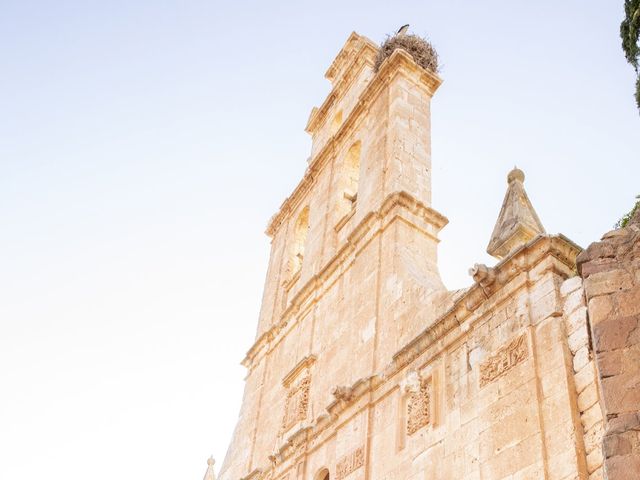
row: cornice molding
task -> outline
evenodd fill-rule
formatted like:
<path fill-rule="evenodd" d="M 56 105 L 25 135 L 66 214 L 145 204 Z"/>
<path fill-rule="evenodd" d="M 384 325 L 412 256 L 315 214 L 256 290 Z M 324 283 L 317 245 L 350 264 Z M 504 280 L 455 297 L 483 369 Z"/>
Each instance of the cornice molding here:
<path fill-rule="evenodd" d="M 287 389 L 292 382 L 304 369 L 309 368 L 315 361 L 317 357 L 314 355 L 308 355 L 295 365 L 285 376 L 282 380 L 282 385 Z"/>
<path fill-rule="evenodd" d="M 297 291 L 286 310 L 281 314 L 281 320 L 274 325 L 257 339 L 247 353 L 241 364 L 250 369 L 260 352 L 265 351 L 270 343 L 284 330 L 296 314 L 309 302 L 314 302 L 318 291 L 329 279 L 334 272 L 345 262 L 349 255 L 358 250 L 362 243 L 387 227 L 392 221 L 401 215 L 395 210 L 400 209 L 416 216 L 439 232 L 448 223 L 448 219 L 437 211 L 427 206 L 405 191 L 400 191 L 388 195 L 382 204 L 379 210 L 370 212 L 352 229 L 343 245 L 330 260 Z"/>
<path fill-rule="evenodd" d="M 447 333 L 465 321 L 482 304 L 491 298 L 506 285 L 516 278 L 520 273 L 529 271 L 547 256 L 551 256 L 557 259 L 570 269 L 574 270 L 577 256 L 582 249 L 563 235 L 540 235 L 513 252 L 494 267 L 495 275 L 499 280 L 493 283 L 489 290 L 476 283 L 456 299 L 452 307 L 430 326 L 408 343 L 393 356 L 392 362 L 385 372 L 385 376 L 391 376 L 419 356 L 431 345 L 439 340 Z"/>

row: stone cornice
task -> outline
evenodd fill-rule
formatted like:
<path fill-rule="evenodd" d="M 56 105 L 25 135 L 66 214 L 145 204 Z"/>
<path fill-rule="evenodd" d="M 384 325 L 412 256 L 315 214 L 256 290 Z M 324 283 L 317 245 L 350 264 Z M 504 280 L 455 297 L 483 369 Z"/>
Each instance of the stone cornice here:
<path fill-rule="evenodd" d="M 442 81 L 437 75 L 424 69 L 415 63 L 412 57 L 402 49 L 396 49 L 393 54 L 384 61 L 377 73 L 361 94 L 360 98 L 332 139 L 326 143 L 311 161 L 302 179 L 290 196 L 286 198 L 279 210 L 270 220 L 265 233 L 272 237 L 286 218 L 294 211 L 313 185 L 318 174 L 335 153 L 335 146 L 341 144 L 352 132 L 379 94 L 403 69 L 408 73 L 418 76 L 419 82 L 432 97 Z"/>
<path fill-rule="evenodd" d="M 316 355 L 310 355 L 305 357 L 288 372 L 282 380 L 282 384 L 286 389 L 291 383 L 298 375 L 303 369 L 310 367 L 314 363 L 316 359 Z"/>
<path fill-rule="evenodd" d="M 444 227 L 448 222 L 447 218 L 433 209 L 425 205 L 407 192 L 402 191 L 390 194 L 383 202 L 378 211 L 369 212 L 349 234 L 345 243 L 329 261 L 297 291 L 286 310 L 281 314 L 281 320 L 260 336 L 254 343 L 247 353 L 242 363 L 245 367 L 250 368 L 254 360 L 260 352 L 264 350 L 289 323 L 292 318 L 309 302 L 313 302 L 317 292 L 349 255 L 358 250 L 365 239 L 369 238 L 382 230 L 400 214 L 395 211 L 399 208 L 416 216 L 432 226 L 438 231 Z"/>
<path fill-rule="evenodd" d="M 472 286 L 463 294 L 456 299 L 453 306 L 431 325 L 396 353 L 384 376 L 389 376 L 401 369 L 424 352 L 428 346 L 437 341 L 454 328 L 466 320 L 483 302 L 491 297 L 523 271 L 529 271 L 545 257 L 550 255 L 556 258 L 570 269 L 575 269 L 576 258 L 581 248 L 563 235 L 539 235 L 515 251 L 496 265 L 494 269 L 498 280 L 488 290 L 477 283 Z"/>

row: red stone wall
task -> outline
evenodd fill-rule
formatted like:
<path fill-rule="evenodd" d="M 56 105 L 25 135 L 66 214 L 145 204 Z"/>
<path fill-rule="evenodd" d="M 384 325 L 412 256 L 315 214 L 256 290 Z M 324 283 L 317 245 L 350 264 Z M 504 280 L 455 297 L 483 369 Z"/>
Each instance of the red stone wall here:
<path fill-rule="evenodd" d="M 602 449 L 604 458 L 605 473 L 607 480 L 640 480 L 640 210 L 628 227 L 610 232 L 603 237 L 602 241 L 593 243 L 579 255 L 577 262 L 578 270 L 584 281 L 584 288 L 588 309 L 590 331 L 596 365 L 605 425 Z"/>

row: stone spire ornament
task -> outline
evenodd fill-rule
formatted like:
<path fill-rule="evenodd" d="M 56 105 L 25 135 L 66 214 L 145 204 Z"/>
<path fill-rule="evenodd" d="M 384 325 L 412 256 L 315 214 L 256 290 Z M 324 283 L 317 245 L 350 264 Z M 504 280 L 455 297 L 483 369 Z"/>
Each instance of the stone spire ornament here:
<path fill-rule="evenodd" d="M 499 259 L 503 258 L 538 235 L 546 233 L 544 228 L 527 195 L 523 185 L 525 176 L 523 171 L 515 167 L 507 176 L 508 188 L 495 226 L 487 250 L 489 254 Z"/>
<path fill-rule="evenodd" d="M 216 478 L 214 470 L 215 461 L 212 455 L 207 461 L 208 466 L 203 480 L 216 480 Z"/>

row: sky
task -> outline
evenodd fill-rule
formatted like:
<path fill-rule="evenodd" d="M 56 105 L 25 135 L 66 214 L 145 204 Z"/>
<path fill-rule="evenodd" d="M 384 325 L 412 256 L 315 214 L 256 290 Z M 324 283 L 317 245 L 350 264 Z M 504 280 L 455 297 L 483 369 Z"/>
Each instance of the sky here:
<path fill-rule="evenodd" d="M 485 252 L 506 188 L 506 175 L 515 164 L 526 172 L 526 190 L 548 233 L 563 233 L 583 247 L 600 238 L 631 206 L 640 189 L 640 117 L 633 101 L 634 71 L 625 61 L 618 36 L 623 0 L 453 1 L 246 2 L 139 0 L 138 1 L 0 1 L 0 479 L 202 479 L 210 453 L 221 464 L 237 418 L 246 371 L 239 363 L 253 342 L 270 245 L 264 231 L 268 220 L 303 175 L 311 143 L 304 129 L 311 107 L 321 104 L 330 89 L 324 73 L 352 30 L 379 42 L 403 24 L 410 23 L 412 32 L 428 37 L 440 53 L 443 83 L 432 102 L 433 207 L 451 220 L 441 235 L 439 265 L 445 284 L 452 289 L 470 285 L 467 269 L 476 262 L 495 263 Z"/>

